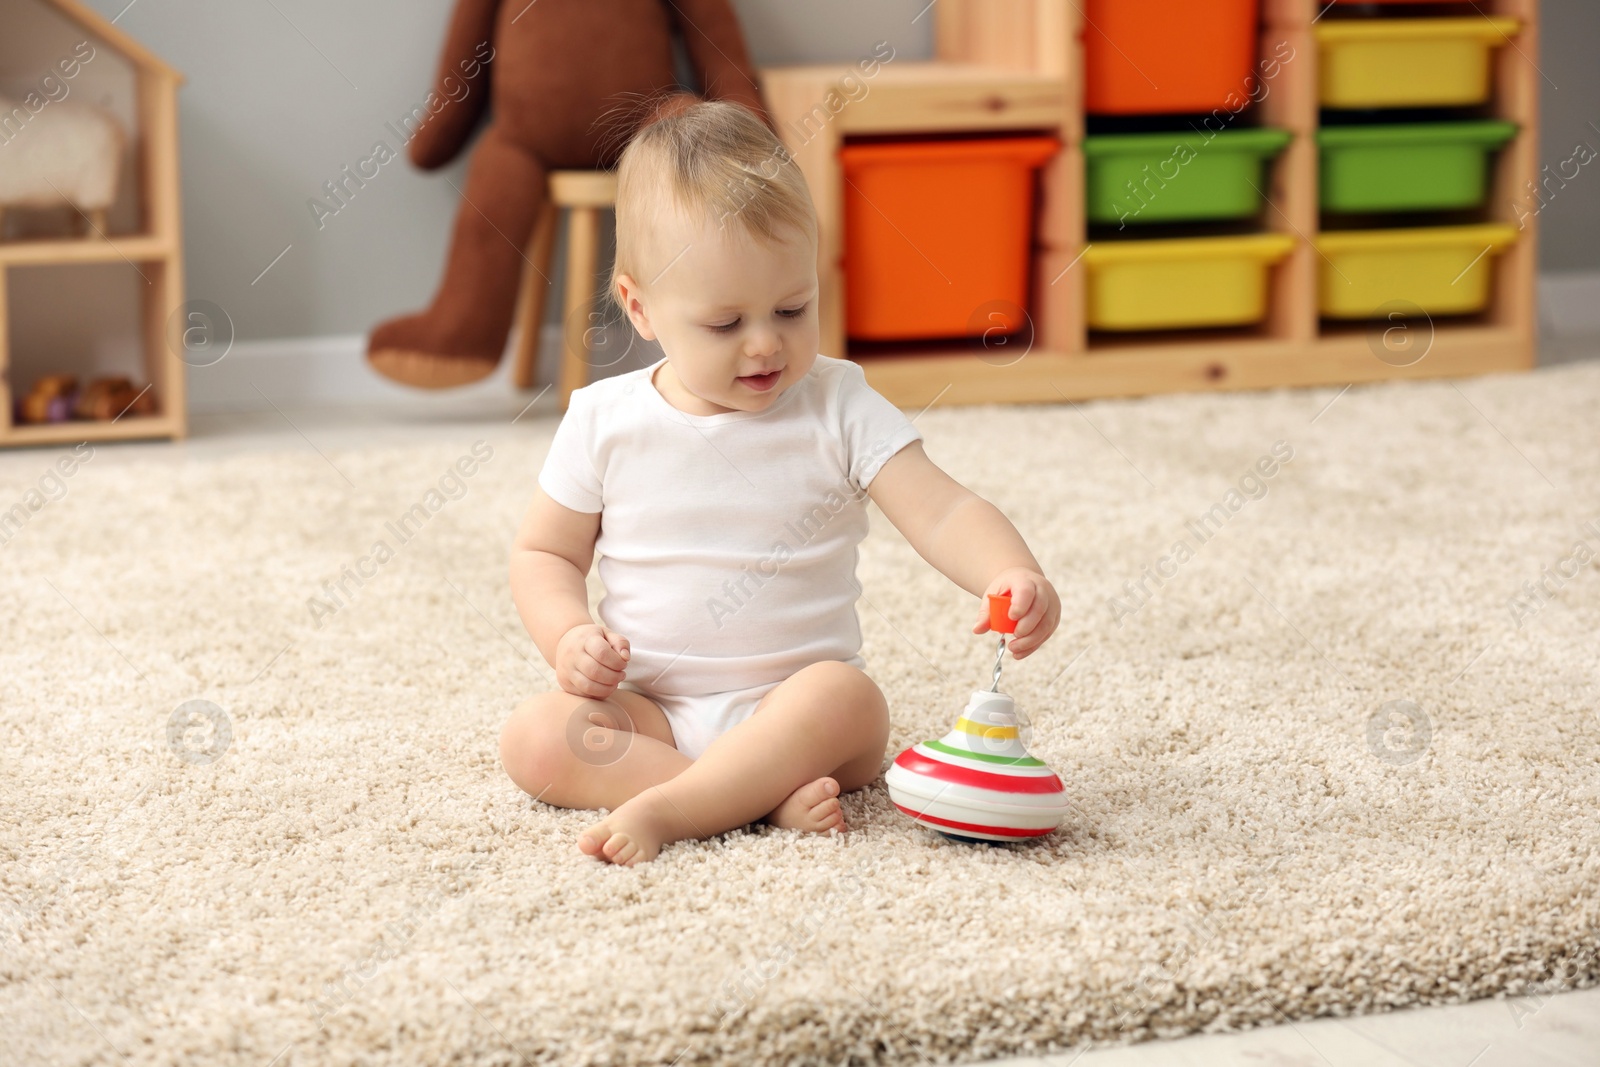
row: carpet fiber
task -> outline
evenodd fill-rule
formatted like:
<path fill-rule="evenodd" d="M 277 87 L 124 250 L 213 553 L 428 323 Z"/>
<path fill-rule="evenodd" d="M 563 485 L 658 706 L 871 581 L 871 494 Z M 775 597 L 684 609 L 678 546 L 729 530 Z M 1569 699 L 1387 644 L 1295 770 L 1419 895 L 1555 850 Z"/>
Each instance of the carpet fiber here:
<path fill-rule="evenodd" d="M 498 768 L 497 733 L 512 705 L 550 683 L 507 595 L 504 555 L 556 423 L 531 419 L 386 447 L 317 447 L 287 434 L 273 449 L 197 456 L 98 449 L 59 482 L 48 473 L 69 448 L 0 455 L 0 511 L 23 504 L 0 552 L 0 1007 L 8 1062 L 152 1064 L 941 1063 L 1595 983 L 1600 976 L 1600 795 L 1596 633 L 1600 633 L 1600 363 L 1524 375 L 1471 381 L 1010 408 L 931 409 L 919 418 L 931 457 L 1013 517 L 1063 594 L 1063 626 L 1036 656 L 1007 663 L 1002 683 L 1032 719 L 1027 741 L 1067 782 L 1073 808 L 1062 831 L 1034 847 L 978 847 L 946 842 L 895 814 L 880 783 L 844 799 L 850 833 L 822 840 L 764 828 L 673 846 L 641 868 L 609 868 L 577 852 L 573 837 L 593 816 L 546 807 L 517 792 Z M 994 643 L 968 633 L 977 601 L 936 574 L 876 512 L 860 565 L 865 655 L 893 710 L 892 750 L 944 732 L 972 689 L 987 685 Z"/>

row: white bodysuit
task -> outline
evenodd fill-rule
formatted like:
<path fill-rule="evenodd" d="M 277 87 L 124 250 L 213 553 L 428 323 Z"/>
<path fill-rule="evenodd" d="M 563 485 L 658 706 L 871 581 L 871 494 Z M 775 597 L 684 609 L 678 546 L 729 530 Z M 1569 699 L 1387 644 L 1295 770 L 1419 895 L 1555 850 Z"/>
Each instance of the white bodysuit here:
<path fill-rule="evenodd" d="M 631 656 L 622 685 L 651 697 L 666 710 L 678 748 L 697 758 L 712 739 L 751 713 L 760 696 L 804 666 L 835 659 L 862 667 L 855 572 L 859 543 L 867 533 L 866 488 L 886 460 L 922 435 L 906 416 L 868 385 L 858 364 L 819 354 L 807 375 L 787 388 L 766 411 L 693 415 L 672 407 L 651 381 L 659 362 L 575 390 L 537 481 L 548 496 L 569 509 L 602 515 L 596 548 L 605 595 L 597 607 L 602 624 L 630 640 Z"/>

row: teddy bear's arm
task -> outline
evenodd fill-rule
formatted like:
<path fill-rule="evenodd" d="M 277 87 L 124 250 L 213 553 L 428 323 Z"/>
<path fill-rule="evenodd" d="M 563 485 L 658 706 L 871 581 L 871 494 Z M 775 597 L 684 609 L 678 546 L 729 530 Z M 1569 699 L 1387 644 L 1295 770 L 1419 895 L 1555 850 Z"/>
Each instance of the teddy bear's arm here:
<path fill-rule="evenodd" d="M 742 104 L 756 112 L 771 126 L 772 122 L 765 109 L 755 79 L 755 73 L 736 14 L 729 0 L 674 0 L 668 6 L 683 38 L 689 60 L 699 80 L 704 98 L 726 100 Z"/>
<path fill-rule="evenodd" d="M 419 128 L 409 145 L 409 157 L 418 168 L 430 170 L 443 166 L 455 158 L 470 138 L 490 101 L 489 57 L 493 56 L 495 23 L 501 0 L 457 0 L 434 81 L 434 92 L 447 101 L 445 106 Z"/>

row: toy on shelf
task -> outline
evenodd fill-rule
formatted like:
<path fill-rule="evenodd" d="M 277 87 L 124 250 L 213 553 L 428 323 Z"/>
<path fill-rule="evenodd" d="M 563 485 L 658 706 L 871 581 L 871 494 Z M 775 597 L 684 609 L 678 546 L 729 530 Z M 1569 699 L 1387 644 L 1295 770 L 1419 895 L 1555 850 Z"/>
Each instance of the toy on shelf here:
<path fill-rule="evenodd" d="M 886 784 L 894 806 L 917 822 L 953 839 L 991 842 L 1017 841 L 1047 835 L 1060 824 L 1067 807 L 1062 781 L 1046 764 L 1028 754 L 1020 738 L 1015 702 L 997 690 L 1007 634 L 1015 631 L 1016 620 L 1009 618 L 1010 596 L 989 596 L 989 626 L 1001 636 L 989 689 L 975 691 L 953 729 L 941 739 L 920 743 L 902 751 L 885 774 Z"/>
<path fill-rule="evenodd" d="M 126 414 L 146 416 L 155 414 L 158 408 L 151 387 L 138 387 L 126 376 L 108 376 L 95 379 L 80 391 L 76 376 L 69 374 L 53 374 L 36 379 L 28 393 L 18 400 L 15 416 L 19 424 L 32 425 L 67 422 L 74 419 L 89 421 L 114 421 Z"/>
<path fill-rule="evenodd" d="M 150 415 L 156 412 L 155 396 L 149 388 L 139 388 L 126 376 L 110 376 L 94 380 L 79 394 L 74 403 L 73 413 L 78 419 L 104 421 L 117 419 L 124 415 Z"/>
<path fill-rule="evenodd" d="M 100 108 L 65 100 L 42 110 L 6 146 L 6 152 L 0 158 L 0 239 L 4 234 L 5 213 L 20 208 L 53 208 L 64 204 L 73 210 L 74 233 L 100 239 L 106 235 L 107 213 L 117 195 L 125 136 L 116 119 Z M 20 102 L 0 95 L 0 115 L 28 114 Z"/>
<path fill-rule="evenodd" d="M 69 374 L 56 374 L 42 377 L 36 380 L 28 393 L 18 400 L 16 418 L 19 423 L 34 424 L 65 422 L 72 417 L 73 402 L 77 389 L 77 378 Z"/>

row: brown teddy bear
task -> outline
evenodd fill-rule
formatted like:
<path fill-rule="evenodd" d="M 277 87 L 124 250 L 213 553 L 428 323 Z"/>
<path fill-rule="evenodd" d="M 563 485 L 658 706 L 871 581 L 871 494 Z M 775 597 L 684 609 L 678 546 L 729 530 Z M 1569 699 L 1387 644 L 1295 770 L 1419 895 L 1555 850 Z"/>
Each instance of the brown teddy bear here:
<path fill-rule="evenodd" d="M 705 97 L 746 104 L 767 121 L 737 18 L 728 0 L 457 0 L 435 82 L 437 102 L 409 142 L 409 158 L 420 168 L 431 171 L 453 160 L 471 136 L 488 104 L 494 117 L 478 143 L 457 215 L 443 279 L 428 310 L 380 324 L 369 337 L 367 359 L 376 370 L 394 380 L 423 388 L 446 388 L 489 376 L 501 359 L 510 328 L 530 233 L 547 200 L 547 173 L 559 169 L 611 169 L 635 129 L 656 115 L 672 113 L 701 97 L 676 90 L 671 35 L 679 31 Z"/>

